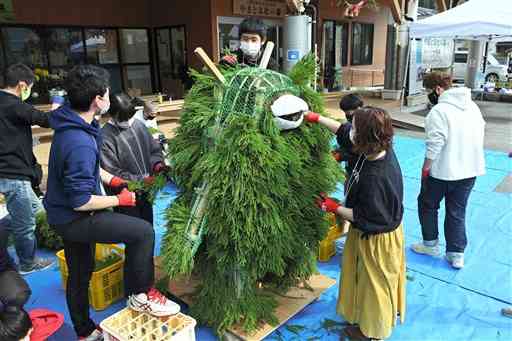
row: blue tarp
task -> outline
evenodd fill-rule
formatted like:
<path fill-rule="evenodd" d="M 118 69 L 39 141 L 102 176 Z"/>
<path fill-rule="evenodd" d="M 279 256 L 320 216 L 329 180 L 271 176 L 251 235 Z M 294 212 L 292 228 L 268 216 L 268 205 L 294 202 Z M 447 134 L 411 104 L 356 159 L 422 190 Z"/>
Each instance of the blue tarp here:
<path fill-rule="evenodd" d="M 512 319 L 500 316 L 500 309 L 512 304 L 512 194 L 494 193 L 494 189 L 512 169 L 512 161 L 505 153 L 486 151 L 487 174 L 479 178 L 470 197 L 467 213 L 467 230 L 469 243 L 466 253 L 466 267 L 459 271 L 453 270 L 442 258 L 436 259 L 414 254 L 407 247 L 407 264 L 408 274 L 406 323 L 395 328 L 390 340 L 512 340 Z M 268 340 L 338 340 L 343 321 L 336 313 L 337 284 L 325 292 L 318 300 L 311 304 L 271 335 Z M 396 137 L 395 148 L 404 176 L 405 197 L 404 204 L 406 209 L 404 216 L 406 246 L 421 239 L 421 233 L 417 213 L 417 199 L 420 183 L 420 175 L 424 152 L 424 141 L 405 137 Z M 51 340 L 73 340 L 74 336 L 66 306 L 58 268 L 26 276 L 34 293 L 27 305 L 28 309 L 43 307 L 64 313 L 66 318 L 65 326 Z M 176 188 L 170 184 L 159 196 L 155 206 L 155 229 L 157 237 L 156 254 L 159 250 L 160 240 L 165 230 L 163 211 L 176 195 Z M 339 281 L 340 273 L 340 251 L 330 262 L 317 264 L 320 272 Z M 97 322 L 121 309 L 125 303 L 120 302 L 101 312 L 93 312 L 92 316 Z M 210 328 L 198 327 L 196 331 L 196 340 L 201 341 L 217 340 Z M 444 242 L 443 224 L 444 212 L 443 207 L 440 211 L 440 239 Z M 341 184 L 335 195 L 340 198 L 344 195 Z"/>

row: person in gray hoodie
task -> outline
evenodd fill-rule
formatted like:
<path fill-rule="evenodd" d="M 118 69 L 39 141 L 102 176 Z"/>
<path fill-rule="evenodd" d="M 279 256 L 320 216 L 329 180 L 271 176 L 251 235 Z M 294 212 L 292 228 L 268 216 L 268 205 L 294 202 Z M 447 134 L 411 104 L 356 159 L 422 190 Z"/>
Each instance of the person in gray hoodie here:
<path fill-rule="evenodd" d="M 132 99 L 125 93 L 110 94 L 110 108 L 109 112 L 111 119 L 102 127 L 101 167 L 108 172 L 127 181 L 142 181 L 150 186 L 154 180 L 153 176 L 161 172 L 165 172 L 169 169 L 165 165 L 161 146 L 151 135 L 144 123 L 134 118 L 136 109 Z M 153 219 L 152 205 L 144 196 L 135 207 L 122 207 L 116 208 L 117 212 L 140 218 L 152 223 Z"/>

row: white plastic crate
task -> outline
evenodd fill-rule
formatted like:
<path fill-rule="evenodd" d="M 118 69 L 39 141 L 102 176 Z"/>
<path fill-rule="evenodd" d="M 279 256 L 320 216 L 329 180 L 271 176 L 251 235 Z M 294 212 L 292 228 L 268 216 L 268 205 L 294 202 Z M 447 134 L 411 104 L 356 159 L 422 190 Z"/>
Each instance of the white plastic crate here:
<path fill-rule="evenodd" d="M 181 313 L 167 317 L 154 317 L 145 313 L 140 313 L 126 308 L 102 321 L 100 325 L 103 330 L 105 341 L 195 341 L 195 330 L 196 322 L 193 318 Z"/>

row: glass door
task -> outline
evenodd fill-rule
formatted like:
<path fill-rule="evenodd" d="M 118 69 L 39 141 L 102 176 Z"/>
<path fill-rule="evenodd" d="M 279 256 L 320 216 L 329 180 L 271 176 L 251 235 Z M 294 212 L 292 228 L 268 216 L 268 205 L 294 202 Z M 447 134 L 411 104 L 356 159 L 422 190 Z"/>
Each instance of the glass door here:
<path fill-rule="evenodd" d="M 190 79 L 188 75 L 188 71 L 186 43 L 186 35 L 185 26 L 175 26 L 171 27 L 160 28 L 156 30 L 156 41 L 158 58 L 159 86 L 162 93 L 168 94 L 172 99 L 182 98 L 185 92 L 190 86 Z"/>

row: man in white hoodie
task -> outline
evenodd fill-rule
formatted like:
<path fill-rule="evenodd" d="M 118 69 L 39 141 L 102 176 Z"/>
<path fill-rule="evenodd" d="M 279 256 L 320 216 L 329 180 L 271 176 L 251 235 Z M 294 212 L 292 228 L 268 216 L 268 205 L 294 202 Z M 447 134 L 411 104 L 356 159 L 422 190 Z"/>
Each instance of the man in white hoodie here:
<path fill-rule="evenodd" d="M 438 211 L 440 202 L 445 199 L 446 215 L 444 225 L 446 244 L 446 259 L 454 268 L 459 269 L 464 266 L 464 253 L 467 243 L 465 228 L 465 213 L 469 196 L 475 182 L 476 177 L 485 174 L 484 147 L 484 134 L 485 122 L 477 105 L 472 101 L 470 88 L 452 88 L 452 80 L 450 76 L 436 72 L 425 75 L 424 86 L 431 91 L 429 99 L 434 106 L 426 118 L 425 124 L 426 136 L 426 154 L 422 170 L 422 180 L 421 189 L 418 199 L 418 211 L 422 230 L 423 242 L 412 245 L 412 250 L 418 253 L 433 256 L 440 256 L 438 233 Z"/>

